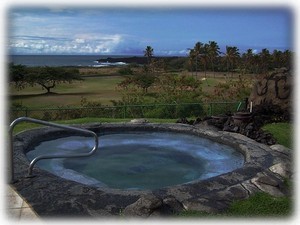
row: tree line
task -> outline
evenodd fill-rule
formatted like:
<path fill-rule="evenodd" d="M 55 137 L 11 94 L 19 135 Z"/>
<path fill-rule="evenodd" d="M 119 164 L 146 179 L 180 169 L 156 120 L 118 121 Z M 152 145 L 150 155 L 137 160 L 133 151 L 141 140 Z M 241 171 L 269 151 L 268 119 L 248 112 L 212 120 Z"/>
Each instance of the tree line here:
<path fill-rule="evenodd" d="M 243 53 L 241 53 L 238 47 L 226 45 L 224 53 L 221 51 L 217 42 L 213 41 L 209 41 L 208 43 L 196 42 L 193 48 L 188 48 L 188 52 L 187 57 L 158 57 L 154 56 L 154 49 L 148 45 L 144 51 L 144 55 L 147 59 L 148 65 L 153 61 L 158 60 L 163 61 L 165 70 L 170 72 L 175 71 L 187 70 L 191 72 L 201 71 L 208 72 L 206 71 L 217 72 L 221 72 L 245 74 L 264 74 L 277 68 L 285 67 L 289 70 L 292 66 L 292 59 L 293 53 L 289 50 L 282 51 L 274 49 L 271 53 L 266 47 L 259 52 L 252 49 L 248 49 Z"/>
<path fill-rule="evenodd" d="M 266 48 L 262 49 L 261 52 L 256 53 L 253 49 L 247 49 L 245 53 L 240 54 L 238 47 L 234 46 L 226 46 L 225 52 L 221 52 L 218 44 L 214 41 L 210 41 L 207 43 L 197 42 L 194 47 L 190 49 L 188 58 L 189 58 L 188 66 L 189 70 L 195 71 L 196 70 L 207 71 L 230 72 L 248 73 L 259 74 L 266 73 L 277 68 L 285 67 L 287 68 L 291 68 L 292 54 L 293 53 L 289 50 L 282 51 L 278 50 L 271 52 Z"/>
<path fill-rule="evenodd" d="M 187 57 L 185 57 L 174 59 L 166 59 L 165 61 L 167 69 L 186 69 L 190 71 L 197 71 L 228 72 L 237 72 L 243 74 L 262 74 L 275 69 L 283 67 L 290 69 L 292 65 L 292 52 L 289 50 L 281 51 L 276 49 L 272 52 L 265 48 L 258 52 L 252 49 L 247 49 L 245 53 L 240 53 L 239 47 L 233 46 L 226 46 L 225 52 L 220 51 L 220 47 L 216 41 L 209 41 L 208 43 L 196 42 L 193 48 L 188 48 L 189 52 Z M 154 49 L 148 45 L 144 51 L 144 56 L 148 58 L 148 63 L 154 55 Z"/>

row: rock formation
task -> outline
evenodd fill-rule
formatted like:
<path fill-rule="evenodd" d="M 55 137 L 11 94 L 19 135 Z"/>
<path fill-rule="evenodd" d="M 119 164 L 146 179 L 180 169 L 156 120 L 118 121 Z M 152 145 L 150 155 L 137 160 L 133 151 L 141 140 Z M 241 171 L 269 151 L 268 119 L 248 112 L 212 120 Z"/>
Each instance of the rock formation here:
<path fill-rule="evenodd" d="M 293 80 L 291 73 L 288 69 L 284 68 L 275 70 L 275 71 L 269 75 L 265 76 L 259 78 L 254 87 L 250 95 L 249 102 L 253 101 L 252 102 L 254 107 L 263 104 L 270 104 L 278 106 L 283 110 L 287 110 L 290 111 L 291 105 L 292 86 Z"/>

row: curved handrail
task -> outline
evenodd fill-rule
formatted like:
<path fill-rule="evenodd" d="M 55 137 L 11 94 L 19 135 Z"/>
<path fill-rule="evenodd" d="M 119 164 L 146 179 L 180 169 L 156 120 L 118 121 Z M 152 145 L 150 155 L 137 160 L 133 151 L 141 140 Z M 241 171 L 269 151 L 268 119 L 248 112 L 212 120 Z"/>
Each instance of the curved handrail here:
<path fill-rule="evenodd" d="M 11 157 L 9 161 L 10 163 L 11 175 L 10 182 L 14 182 L 14 177 L 13 156 L 13 130 L 16 125 L 21 122 L 30 122 L 47 126 L 55 127 L 67 130 L 70 130 L 83 133 L 92 135 L 94 137 L 95 143 L 93 147 L 90 151 L 86 153 L 68 154 L 55 155 L 51 154 L 47 155 L 43 155 L 35 157 L 30 163 L 28 170 L 28 176 L 31 177 L 32 175 L 32 171 L 35 164 L 40 160 L 44 159 L 61 158 L 66 158 L 85 157 L 90 156 L 95 153 L 98 147 L 98 138 L 97 134 L 92 131 L 85 129 L 68 126 L 40 120 L 35 119 L 27 117 L 20 117 L 13 121 L 10 125 L 10 131 L 9 129 L 10 137 L 10 157 Z"/>

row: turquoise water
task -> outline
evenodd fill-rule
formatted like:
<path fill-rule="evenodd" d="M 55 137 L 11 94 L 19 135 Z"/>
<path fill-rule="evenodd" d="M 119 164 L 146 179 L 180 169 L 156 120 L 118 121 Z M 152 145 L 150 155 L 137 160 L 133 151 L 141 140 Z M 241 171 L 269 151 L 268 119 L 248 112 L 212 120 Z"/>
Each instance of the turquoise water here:
<path fill-rule="evenodd" d="M 55 174 L 78 182 L 100 187 L 105 187 L 121 189 L 135 189 L 139 190 L 148 189 L 155 189 L 190 182 L 196 180 L 202 180 L 228 172 L 243 166 L 244 160 L 243 155 L 237 152 L 232 148 L 228 146 L 219 144 L 206 139 L 184 134 L 155 132 L 144 132 L 134 133 L 129 133 L 103 135 L 99 137 L 99 148 L 95 154 L 89 157 L 83 158 L 57 159 L 43 160 L 38 163 L 38 166 Z M 27 157 L 31 159 L 38 155 L 55 152 L 58 154 L 89 151 L 93 145 L 93 141 L 88 137 L 73 137 L 61 138 L 51 141 L 47 141 L 42 143 L 34 149 L 27 153 Z"/>

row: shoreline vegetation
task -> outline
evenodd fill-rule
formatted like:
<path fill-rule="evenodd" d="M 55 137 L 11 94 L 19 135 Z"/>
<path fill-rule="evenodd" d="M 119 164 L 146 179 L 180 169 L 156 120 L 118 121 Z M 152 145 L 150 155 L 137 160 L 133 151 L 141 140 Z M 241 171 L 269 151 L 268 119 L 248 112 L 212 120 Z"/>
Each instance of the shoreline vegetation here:
<path fill-rule="evenodd" d="M 113 63 L 122 62 L 128 64 L 139 64 L 143 65 L 148 63 L 148 58 L 144 56 L 132 56 L 130 57 L 112 57 L 102 58 L 95 61 L 98 61 L 100 63 L 104 63 L 108 62 L 109 63 Z M 180 56 L 158 56 L 154 57 L 153 55 L 152 59 L 157 60 L 163 59 L 166 60 L 183 59 L 187 58 L 187 55 L 186 57 Z"/>

